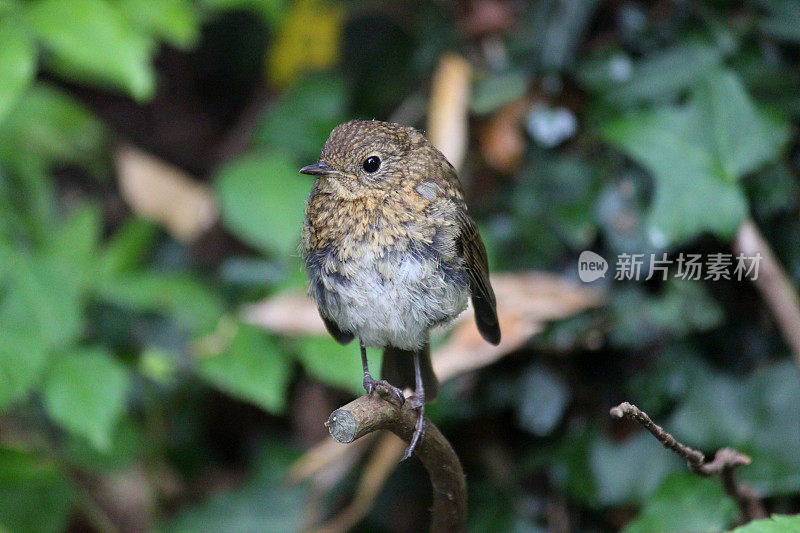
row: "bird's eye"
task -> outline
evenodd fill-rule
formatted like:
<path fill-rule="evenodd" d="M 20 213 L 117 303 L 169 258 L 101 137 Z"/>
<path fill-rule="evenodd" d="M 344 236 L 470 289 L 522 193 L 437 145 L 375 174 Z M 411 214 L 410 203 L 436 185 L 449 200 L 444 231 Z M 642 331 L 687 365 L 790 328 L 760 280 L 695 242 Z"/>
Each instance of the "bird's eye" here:
<path fill-rule="evenodd" d="M 380 158 L 377 156 L 371 156 L 364 160 L 363 165 L 364 170 L 369 173 L 374 173 L 380 168 L 381 162 Z"/>

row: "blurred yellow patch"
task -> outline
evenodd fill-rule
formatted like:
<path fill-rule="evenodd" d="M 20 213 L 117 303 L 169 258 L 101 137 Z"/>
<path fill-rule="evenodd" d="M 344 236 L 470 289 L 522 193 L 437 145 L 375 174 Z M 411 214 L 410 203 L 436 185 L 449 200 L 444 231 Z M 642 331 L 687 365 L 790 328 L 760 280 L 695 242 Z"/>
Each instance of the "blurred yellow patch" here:
<path fill-rule="evenodd" d="M 267 62 L 267 77 L 273 85 L 280 87 L 287 85 L 300 75 L 309 70 L 326 70 L 338 61 L 340 50 L 340 39 L 345 10 L 326 1 L 314 0 L 299 0 L 293 3 L 275 40 L 268 53 Z"/>

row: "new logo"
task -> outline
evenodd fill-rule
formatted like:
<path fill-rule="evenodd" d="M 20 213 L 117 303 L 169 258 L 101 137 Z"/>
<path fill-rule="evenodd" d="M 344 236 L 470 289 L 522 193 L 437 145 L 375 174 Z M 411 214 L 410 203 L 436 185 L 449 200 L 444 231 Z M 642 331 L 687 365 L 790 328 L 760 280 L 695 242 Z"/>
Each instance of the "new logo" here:
<path fill-rule="evenodd" d="M 601 256 L 594 252 L 586 250 L 580 254 L 578 262 L 578 275 L 581 281 L 589 283 L 605 276 L 608 269 L 608 262 Z"/>

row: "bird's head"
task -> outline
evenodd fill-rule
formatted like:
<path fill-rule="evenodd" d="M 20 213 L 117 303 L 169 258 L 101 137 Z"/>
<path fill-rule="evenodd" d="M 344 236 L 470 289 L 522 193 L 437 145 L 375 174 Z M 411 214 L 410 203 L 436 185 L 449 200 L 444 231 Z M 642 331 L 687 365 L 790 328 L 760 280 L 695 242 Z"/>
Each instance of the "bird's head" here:
<path fill-rule="evenodd" d="M 323 148 L 318 162 L 302 168 L 299 173 L 317 176 L 327 181 L 327 188 L 346 196 L 358 197 L 372 192 L 396 189 L 405 180 L 424 175 L 432 157 L 443 156 L 431 146 L 422 134 L 413 128 L 386 122 L 366 120 L 354 120 L 339 125 L 331 133 Z"/>

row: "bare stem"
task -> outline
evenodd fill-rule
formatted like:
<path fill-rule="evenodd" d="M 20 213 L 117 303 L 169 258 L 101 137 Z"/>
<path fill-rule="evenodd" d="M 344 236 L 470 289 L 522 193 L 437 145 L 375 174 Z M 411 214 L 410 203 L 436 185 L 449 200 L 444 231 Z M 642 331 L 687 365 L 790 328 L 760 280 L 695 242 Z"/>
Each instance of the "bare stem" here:
<path fill-rule="evenodd" d="M 761 258 L 758 276 L 754 281 L 755 286 L 766 302 L 773 314 L 780 330 L 786 342 L 792 351 L 798 366 L 800 366 L 800 299 L 792 282 L 752 219 L 748 218 L 741 224 L 733 244 L 734 250 L 738 253 L 743 253 L 748 256 L 755 256 L 760 253 Z"/>
<path fill-rule="evenodd" d="M 450 444 L 438 429 L 426 419 L 426 431 L 423 439 L 416 449 L 415 454 L 421 461 L 429 474 L 433 490 L 433 501 L 431 531 L 435 533 L 463 531 L 465 527 L 466 511 L 466 480 L 459 460 Z M 342 443 L 349 443 L 365 435 L 378 430 L 389 430 L 408 443 L 413 435 L 417 414 L 407 406 L 400 407 L 376 395 L 371 398 L 366 395 L 362 396 L 333 412 L 325 423 L 334 439 Z"/>
<path fill-rule="evenodd" d="M 723 448 L 717 451 L 714 458 L 711 462 L 707 462 L 704 454 L 680 442 L 662 428 L 653 422 L 647 414 L 634 405 L 624 402 L 610 410 L 610 414 L 616 418 L 628 418 L 637 422 L 650 432 L 663 446 L 673 451 L 687 461 L 688 468 L 693 472 L 706 477 L 716 476 L 720 477 L 725 491 L 738 505 L 744 519 L 747 523 L 753 519 L 766 517 L 766 512 L 760 499 L 751 487 L 737 483 L 734 472 L 735 467 L 750 464 L 751 458 L 731 448 Z"/>

